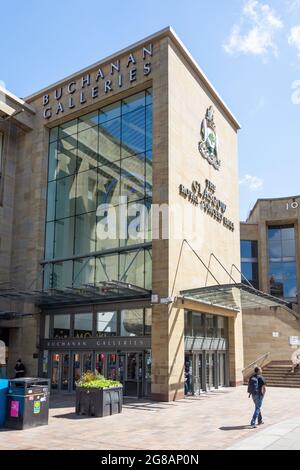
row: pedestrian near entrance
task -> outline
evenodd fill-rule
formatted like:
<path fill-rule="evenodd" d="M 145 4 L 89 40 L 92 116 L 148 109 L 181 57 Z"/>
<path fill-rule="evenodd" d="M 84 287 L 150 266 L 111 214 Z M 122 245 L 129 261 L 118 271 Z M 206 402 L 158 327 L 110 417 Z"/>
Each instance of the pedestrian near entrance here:
<path fill-rule="evenodd" d="M 256 420 L 259 425 L 263 424 L 263 420 L 261 412 L 261 408 L 266 391 L 266 381 L 262 375 L 262 371 L 260 367 L 255 367 L 254 374 L 250 378 L 248 383 L 248 387 L 249 399 L 251 396 L 255 405 L 255 410 L 251 420 L 251 427 L 256 429 Z"/>
<path fill-rule="evenodd" d="M 23 364 L 21 359 L 18 359 L 16 363 L 14 371 L 15 371 L 15 378 L 20 378 L 25 377 L 25 368 L 24 364 Z"/>

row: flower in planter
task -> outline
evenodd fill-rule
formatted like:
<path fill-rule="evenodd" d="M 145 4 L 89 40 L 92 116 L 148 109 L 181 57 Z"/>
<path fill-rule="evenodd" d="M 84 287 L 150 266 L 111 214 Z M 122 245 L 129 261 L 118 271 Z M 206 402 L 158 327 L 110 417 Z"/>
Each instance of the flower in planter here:
<path fill-rule="evenodd" d="M 94 372 L 90 371 L 86 371 L 80 378 L 76 383 L 76 387 L 85 388 L 105 388 L 118 387 L 122 387 L 121 383 L 117 381 L 107 379 L 96 371 Z"/>

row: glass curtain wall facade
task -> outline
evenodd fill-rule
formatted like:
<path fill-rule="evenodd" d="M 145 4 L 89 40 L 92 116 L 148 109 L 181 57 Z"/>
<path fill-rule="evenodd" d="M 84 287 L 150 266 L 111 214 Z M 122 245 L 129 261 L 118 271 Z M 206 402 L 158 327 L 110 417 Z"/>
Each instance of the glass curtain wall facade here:
<path fill-rule="evenodd" d="M 151 289 L 152 279 L 151 236 L 152 171 L 152 89 L 147 90 L 51 129 L 49 147 L 47 208 L 45 252 L 46 265 L 44 271 L 44 288 L 62 288 L 68 286 L 77 286 L 111 280 L 118 280 Z"/>
<path fill-rule="evenodd" d="M 251 283 L 254 288 L 259 289 L 258 263 L 258 242 L 256 241 L 245 240 L 241 240 L 241 270 L 244 277 L 242 280 L 243 283 L 247 284 L 246 279 Z"/>
<path fill-rule="evenodd" d="M 295 229 L 293 225 L 289 225 L 287 226 L 272 226 L 268 227 L 268 245 L 269 267 L 269 271 L 270 293 L 275 296 L 291 301 L 297 301 L 297 277 L 296 254 L 295 233 Z"/>

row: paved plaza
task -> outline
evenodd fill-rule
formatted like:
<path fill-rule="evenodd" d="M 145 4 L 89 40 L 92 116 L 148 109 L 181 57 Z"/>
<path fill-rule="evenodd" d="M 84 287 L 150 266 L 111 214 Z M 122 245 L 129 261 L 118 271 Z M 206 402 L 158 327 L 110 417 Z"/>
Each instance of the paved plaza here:
<path fill-rule="evenodd" d="M 177 402 L 165 403 L 126 400 L 122 414 L 103 418 L 90 418 L 74 415 L 74 396 L 52 397 L 49 422 L 48 426 L 30 429 L 24 431 L 0 430 L 0 450 L 9 449 L 49 449 L 146 450 L 172 449 L 177 450 L 192 449 L 196 450 L 213 449 L 237 449 L 300 448 L 300 410 L 299 389 L 268 388 L 263 413 L 265 424 L 253 430 L 249 426 L 250 416 L 253 411 L 252 400 L 248 399 L 246 387 L 218 390 L 200 397 L 191 397 Z"/>

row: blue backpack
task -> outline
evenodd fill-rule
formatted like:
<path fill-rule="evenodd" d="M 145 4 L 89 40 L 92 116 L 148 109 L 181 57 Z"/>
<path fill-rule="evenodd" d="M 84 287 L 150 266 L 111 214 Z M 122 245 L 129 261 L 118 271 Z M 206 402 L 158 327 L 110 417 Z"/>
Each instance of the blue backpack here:
<path fill-rule="evenodd" d="M 255 374 L 250 377 L 248 384 L 248 390 L 249 397 L 253 395 L 258 395 L 259 393 L 259 384 L 258 375 Z"/>

